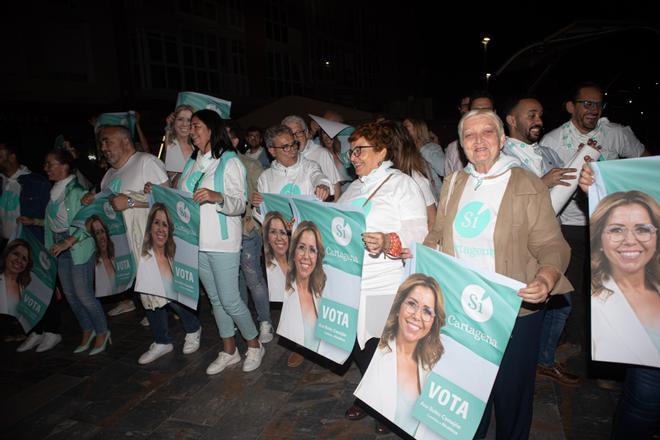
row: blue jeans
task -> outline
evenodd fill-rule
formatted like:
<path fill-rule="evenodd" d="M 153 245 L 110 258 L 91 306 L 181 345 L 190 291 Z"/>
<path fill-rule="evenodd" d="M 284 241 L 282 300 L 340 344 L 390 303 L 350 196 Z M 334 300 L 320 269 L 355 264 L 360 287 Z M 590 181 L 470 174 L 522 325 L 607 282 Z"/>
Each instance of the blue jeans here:
<path fill-rule="evenodd" d="M 199 252 L 199 277 L 206 291 L 211 304 L 218 329 L 221 338 L 230 338 L 234 336 L 234 322 L 246 340 L 256 339 L 258 333 L 249 311 L 239 295 L 238 280 L 240 253 L 210 252 Z"/>
<path fill-rule="evenodd" d="M 247 306 L 248 302 L 247 290 L 249 287 L 257 313 L 257 318 L 259 322 L 271 322 L 268 290 L 266 281 L 263 275 L 263 267 L 261 262 L 262 248 L 262 238 L 256 228 L 251 231 L 249 235 L 243 235 L 240 262 L 240 268 L 239 287 L 242 300 Z"/>
<path fill-rule="evenodd" d="M 611 439 L 650 439 L 655 432 L 660 422 L 660 369 L 650 367 L 632 366 L 627 368 L 623 391 L 616 410 Z"/>
<path fill-rule="evenodd" d="M 186 333 L 193 333 L 200 329 L 200 322 L 198 318 L 192 310 L 178 303 L 172 301 L 165 306 L 152 310 L 145 309 L 146 314 L 154 340 L 158 344 L 168 344 L 172 342 L 171 334 L 169 334 L 167 309 L 168 307 L 172 310 L 181 318 L 181 322 Z"/>
<path fill-rule="evenodd" d="M 548 367 L 552 367 L 555 363 L 555 353 L 561 335 L 571 311 L 571 293 L 561 295 L 556 295 L 552 296 L 547 305 L 542 326 L 540 341 L 538 364 Z"/>
<path fill-rule="evenodd" d="M 74 265 L 71 254 L 68 250 L 61 253 L 58 257 L 58 273 L 64 294 L 83 331 L 95 331 L 97 335 L 105 333 L 108 329 L 105 314 L 101 304 L 95 296 L 94 284 L 95 264 L 94 253 L 85 264 Z M 59 242 L 69 237 L 69 233 L 55 233 L 55 243 Z"/>

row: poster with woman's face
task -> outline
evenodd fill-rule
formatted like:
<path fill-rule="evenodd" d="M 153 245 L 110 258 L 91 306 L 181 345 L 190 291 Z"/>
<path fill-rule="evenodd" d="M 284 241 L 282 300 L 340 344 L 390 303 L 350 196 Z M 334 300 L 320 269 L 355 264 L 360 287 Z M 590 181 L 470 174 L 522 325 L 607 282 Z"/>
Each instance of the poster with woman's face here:
<path fill-rule="evenodd" d="M 266 206 L 279 206 L 280 211 L 268 211 L 263 222 L 264 248 L 271 299 L 280 297 L 283 303 L 277 333 L 310 350 L 338 363 L 343 363 L 349 356 L 355 340 L 363 253 L 361 235 L 365 228 L 364 214 L 354 207 L 312 201 L 296 197 L 286 197 L 264 194 Z M 282 214 L 288 207 L 289 213 Z"/>
<path fill-rule="evenodd" d="M 150 195 L 151 208 L 148 217 L 142 248 L 135 289 L 138 292 L 161 296 L 176 301 L 193 309 L 197 308 L 199 293 L 198 262 L 199 222 L 199 205 L 193 202 L 191 194 L 162 187 L 154 186 Z"/>
<path fill-rule="evenodd" d="M 398 286 L 379 344 L 366 372 L 354 395 L 416 439 L 472 439 L 481 419 L 505 349 L 521 303 L 517 291 L 523 284 L 497 274 L 473 269 L 459 260 L 418 244 L 411 274 Z"/>
<path fill-rule="evenodd" d="M 117 294 L 128 290 L 133 283 L 136 273 L 136 266 L 133 255 L 129 247 L 123 215 L 115 211 L 110 204 L 111 191 L 103 191 L 95 196 L 93 203 L 81 209 L 72 222 L 72 226 L 83 229 L 94 242 L 96 263 L 95 272 L 95 293 L 97 297 L 102 297 Z"/>
<path fill-rule="evenodd" d="M 0 278 L 0 313 L 16 317 L 26 333 L 42 319 L 50 302 L 54 290 L 57 273 L 57 267 L 56 260 L 27 228 L 20 228 L 18 232 L 18 238 L 9 242 L 5 248 L 2 255 Z"/>
<path fill-rule="evenodd" d="M 660 157 L 645 158 L 598 162 L 591 165 L 595 175 L 595 182 L 589 189 L 591 272 L 591 352 L 594 360 L 660 367 L 660 259 L 658 251 L 658 229 L 660 225 L 660 188 L 657 184 L 657 177 L 660 173 Z"/>

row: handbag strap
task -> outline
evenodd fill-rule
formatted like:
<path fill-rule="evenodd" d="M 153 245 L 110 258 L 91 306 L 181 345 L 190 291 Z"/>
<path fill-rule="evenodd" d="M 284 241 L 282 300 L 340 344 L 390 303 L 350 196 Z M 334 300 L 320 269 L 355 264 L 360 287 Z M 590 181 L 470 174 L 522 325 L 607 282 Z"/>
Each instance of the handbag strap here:
<path fill-rule="evenodd" d="M 367 205 L 367 204 L 381 188 L 392 176 L 394 174 L 390 174 L 371 194 L 365 201 L 362 206 L 363 207 Z"/>

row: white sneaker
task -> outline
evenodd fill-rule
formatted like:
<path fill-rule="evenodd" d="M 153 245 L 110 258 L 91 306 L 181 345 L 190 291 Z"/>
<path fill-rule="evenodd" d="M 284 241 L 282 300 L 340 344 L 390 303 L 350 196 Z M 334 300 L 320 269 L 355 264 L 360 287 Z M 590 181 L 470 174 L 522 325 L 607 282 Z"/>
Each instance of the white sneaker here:
<path fill-rule="evenodd" d="M 246 354 L 246 358 L 243 365 L 243 372 L 249 372 L 257 369 L 260 365 L 264 355 L 265 355 L 265 349 L 261 343 L 260 344 L 259 348 L 254 348 L 248 347 Z"/>
<path fill-rule="evenodd" d="M 262 321 L 260 324 L 260 330 L 258 340 L 263 344 L 273 341 L 273 328 L 270 323 L 266 321 Z"/>
<path fill-rule="evenodd" d="M 154 361 L 173 350 L 173 344 L 164 344 L 152 343 L 148 351 L 141 355 L 137 362 L 141 365 L 145 365 Z"/>
<path fill-rule="evenodd" d="M 190 354 L 196 352 L 200 348 L 201 326 L 196 332 L 190 333 L 185 334 L 185 341 L 183 347 L 183 354 Z"/>
<path fill-rule="evenodd" d="M 41 343 L 43 338 L 43 334 L 31 333 L 26 340 L 17 347 L 16 352 L 24 352 L 32 349 Z"/>
<path fill-rule="evenodd" d="M 228 367 L 239 363 L 241 359 L 238 349 L 235 349 L 234 353 L 230 355 L 224 351 L 219 353 L 217 359 L 210 364 L 206 371 L 207 375 L 212 375 L 217 374 L 221 372 Z"/>
<path fill-rule="evenodd" d="M 140 322 L 140 324 L 144 327 L 149 327 L 150 325 L 148 318 L 145 315 Z"/>
<path fill-rule="evenodd" d="M 120 303 L 108 312 L 108 316 L 116 316 L 125 313 L 130 312 L 135 310 L 136 308 L 132 300 L 126 300 L 119 302 Z"/>
<path fill-rule="evenodd" d="M 45 331 L 43 339 L 36 349 L 36 352 L 44 352 L 50 350 L 62 341 L 62 338 L 60 334 L 56 334 Z"/>

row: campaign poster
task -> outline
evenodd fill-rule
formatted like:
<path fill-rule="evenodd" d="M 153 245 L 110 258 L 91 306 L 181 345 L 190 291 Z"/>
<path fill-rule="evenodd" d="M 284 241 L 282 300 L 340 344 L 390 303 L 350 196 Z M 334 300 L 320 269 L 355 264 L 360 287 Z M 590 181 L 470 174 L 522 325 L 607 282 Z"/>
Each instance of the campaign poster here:
<path fill-rule="evenodd" d="M 524 284 L 495 273 L 474 268 L 460 260 L 421 245 L 416 246 L 410 274 L 398 288 L 374 356 L 354 395 L 416 439 L 472 439 L 479 425 L 520 307 L 521 299 L 516 293 Z"/>
<path fill-rule="evenodd" d="M 18 238 L 8 243 L 3 254 L 2 267 L 3 271 L 0 275 L 0 313 L 15 316 L 27 334 L 42 318 L 50 303 L 54 291 L 57 274 L 57 259 L 51 255 L 41 242 L 26 228 L 19 227 Z M 15 275 L 18 285 L 18 289 L 10 288 L 5 279 Z"/>
<path fill-rule="evenodd" d="M 639 158 L 596 162 L 590 164 L 594 172 L 595 182 L 589 189 L 591 287 L 591 352 L 593 360 L 660 367 L 660 258 L 658 254 L 658 229 L 660 225 L 660 186 L 657 181 L 660 174 L 660 157 Z"/>
<path fill-rule="evenodd" d="M 127 238 L 127 231 L 123 215 L 113 209 L 110 200 L 113 196 L 112 191 L 107 190 L 95 195 L 94 201 L 90 205 L 82 207 L 73 220 L 71 225 L 85 231 L 95 241 L 95 297 L 104 297 L 123 292 L 131 288 L 136 275 L 136 265 Z"/>
<path fill-rule="evenodd" d="M 162 296 L 196 310 L 198 305 L 199 293 L 198 255 L 200 214 L 199 205 L 192 200 L 192 194 L 154 185 L 150 195 L 150 208 L 138 270 L 135 291 Z"/>
<path fill-rule="evenodd" d="M 362 210 L 352 206 L 292 198 L 290 202 L 296 222 L 291 238 L 283 297 L 283 303 L 277 333 L 296 343 L 337 363 L 343 363 L 349 356 L 355 344 L 361 283 L 362 263 L 364 252 L 360 235 L 365 231 L 365 220 Z"/>

